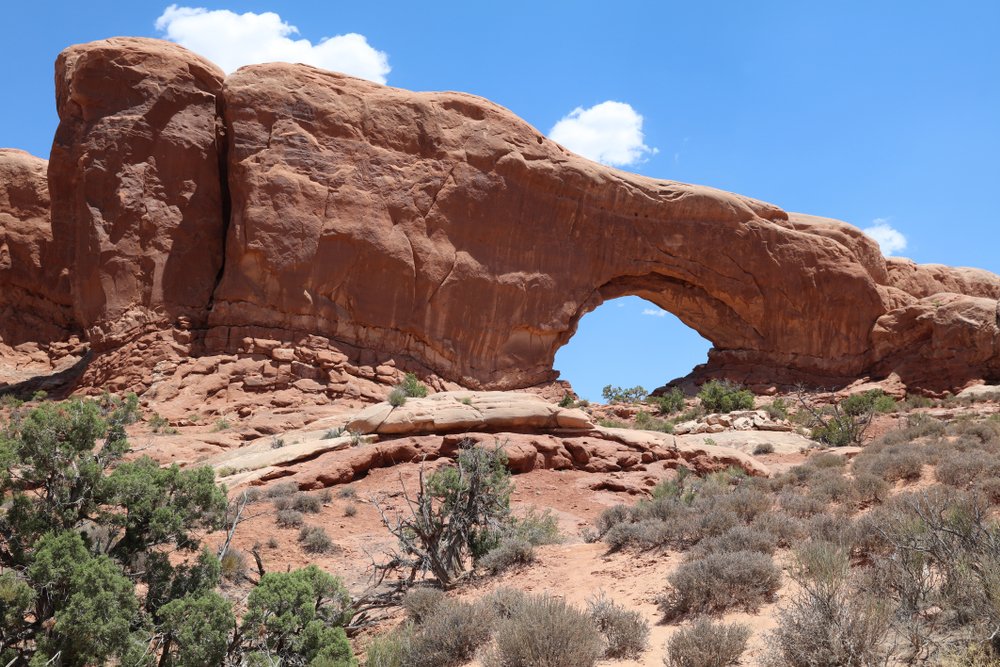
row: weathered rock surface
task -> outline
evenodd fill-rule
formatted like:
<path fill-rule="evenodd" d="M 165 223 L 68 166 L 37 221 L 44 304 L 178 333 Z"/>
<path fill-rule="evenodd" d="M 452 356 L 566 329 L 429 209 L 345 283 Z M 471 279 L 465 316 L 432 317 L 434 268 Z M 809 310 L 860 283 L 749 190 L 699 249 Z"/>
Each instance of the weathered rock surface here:
<path fill-rule="evenodd" d="M 45 343 L 63 340 L 74 332 L 72 301 L 69 292 L 68 271 L 57 256 L 58 248 L 54 247 L 49 214 L 49 193 L 46 176 L 47 162 L 22 151 L 0 148 L 0 343 L 13 347 L 26 342 Z"/>
<path fill-rule="evenodd" d="M 223 257 L 225 226 L 224 176 L 220 163 L 220 129 L 217 122 L 223 74 L 215 65 L 177 45 L 157 40 L 116 38 L 70 47 L 60 54 L 56 63 L 56 98 L 60 122 L 53 145 L 49 165 L 54 243 L 62 254 L 61 267 L 71 267 L 70 282 L 76 314 L 96 348 L 115 346 L 150 328 L 203 326 Z"/>
<path fill-rule="evenodd" d="M 215 66 L 173 44 L 147 39 L 113 39 L 69 48 L 57 61 L 57 98 L 61 122 L 49 164 L 54 254 L 42 271 L 68 276 L 75 315 L 99 353 L 83 382 L 145 388 L 150 365 L 207 355 L 264 361 L 277 366 L 232 376 L 244 390 L 337 393 L 362 381 L 389 385 L 397 367 L 473 388 L 518 389 L 554 379 L 554 352 L 571 338 L 581 317 L 606 299 L 636 294 L 675 314 L 715 345 L 698 376 L 724 375 L 750 383 L 844 386 L 863 376 L 878 380 L 895 372 L 904 385 L 939 390 L 1000 378 L 1000 277 L 983 271 L 927 266 L 882 257 L 875 242 L 847 223 L 783 211 L 776 206 L 704 187 L 650 179 L 601 166 L 570 153 L 501 107 L 467 94 L 406 92 L 301 65 L 269 64 L 246 67 L 225 79 Z"/>

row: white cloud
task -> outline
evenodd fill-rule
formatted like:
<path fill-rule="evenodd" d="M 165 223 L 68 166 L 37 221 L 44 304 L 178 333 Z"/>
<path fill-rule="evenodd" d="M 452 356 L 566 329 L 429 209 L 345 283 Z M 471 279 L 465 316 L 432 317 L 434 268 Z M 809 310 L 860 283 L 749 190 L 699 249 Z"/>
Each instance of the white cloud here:
<path fill-rule="evenodd" d="M 875 218 L 871 226 L 861 230 L 866 234 L 874 239 L 879 245 L 882 253 L 886 256 L 890 256 L 907 248 L 907 239 L 903 234 L 891 226 L 887 218 Z"/>
<path fill-rule="evenodd" d="M 285 22 L 277 13 L 269 12 L 258 14 L 251 12 L 240 14 L 227 10 L 218 10 L 170 5 L 157 20 L 155 26 L 165 38 L 178 43 L 213 61 L 229 74 L 244 65 L 278 61 L 308 64 L 385 84 L 390 68 L 386 53 L 374 49 L 363 35 L 352 33 L 321 39 L 315 44 L 306 39 L 293 39 L 299 32 L 296 27 Z"/>
<path fill-rule="evenodd" d="M 659 317 L 663 317 L 668 313 L 665 310 L 657 308 L 646 308 L 642 311 L 642 315 L 652 316 Z"/>
<path fill-rule="evenodd" d="M 624 166 L 636 164 L 649 154 L 655 154 L 658 150 L 645 145 L 642 129 L 644 118 L 628 104 L 614 101 L 606 101 L 586 109 L 578 107 L 556 123 L 549 133 L 550 138 L 582 156 L 611 166 Z"/>

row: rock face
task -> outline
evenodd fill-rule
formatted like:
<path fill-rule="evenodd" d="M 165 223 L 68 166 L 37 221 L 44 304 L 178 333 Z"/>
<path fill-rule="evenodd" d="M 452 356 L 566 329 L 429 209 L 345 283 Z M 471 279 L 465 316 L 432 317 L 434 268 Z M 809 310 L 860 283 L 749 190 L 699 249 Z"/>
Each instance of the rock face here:
<path fill-rule="evenodd" d="M 66 264 L 58 258 L 59 248 L 54 246 L 49 218 L 49 192 L 46 177 L 46 161 L 19 150 L 0 149 L 0 343 L 13 346 L 28 342 L 48 342 L 64 339 L 75 330 Z"/>
<path fill-rule="evenodd" d="M 223 257 L 225 202 L 217 121 L 223 73 L 211 63 L 174 44 L 155 40 L 118 38 L 67 48 L 56 61 L 56 98 L 60 122 L 53 145 L 49 167 L 52 207 L 53 234 L 65 267 L 71 267 L 71 287 L 76 314 L 97 349 L 115 346 L 152 327 L 203 325 Z"/>
<path fill-rule="evenodd" d="M 846 223 L 784 211 L 773 205 L 708 188 L 646 178 L 591 163 L 550 141 L 504 108 L 461 93 L 412 93 L 301 65 L 271 64 L 246 67 L 225 79 L 214 66 L 175 45 L 147 39 L 113 39 L 69 48 L 56 62 L 60 123 L 49 168 L 55 257 L 45 270 L 69 272 L 76 318 L 99 351 L 133 344 L 140 337 L 166 331 L 156 357 L 215 354 L 273 361 L 278 376 L 308 380 L 315 391 L 347 381 L 305 368 L 322 354 L 345 357 L 358 376 L 376 380 L 389 362 L 471 388 L 511 389 L 553 380 L 553 355 L 572 336 L 581 317 L 607 299 L 636 294 L 677 315 L 715 345 L 701 376 L 722 375 L 747 382 L 806 383 L 829 387 L 896 372 L 908 385 L 950 390 L 976 379 L 1000 379 L 999 277 L 986 272 L 885 260 L 873 241 Z M 140 348 L 97 357 L 92 367 L 121 366 L 85 377 L 106 378 L 144 358 Z"/>

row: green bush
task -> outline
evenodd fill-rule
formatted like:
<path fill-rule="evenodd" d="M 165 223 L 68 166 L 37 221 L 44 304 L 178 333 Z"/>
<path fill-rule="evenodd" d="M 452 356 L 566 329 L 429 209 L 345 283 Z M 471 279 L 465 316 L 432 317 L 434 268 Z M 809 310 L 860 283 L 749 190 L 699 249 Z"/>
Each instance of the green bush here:
<path fill-rule="evenodd" d="M 422 398 L 427 396 L 428 392 L 427 386 L 420 382 L 414 373 L 406 373 L 403 380 L 398 384 L 396 388 L 402 391 L 405 397 Z"/>
<path fill-rule="evenodd" d="M 622 403 L 638 403 L 644 401 L 648 395 L 646 390 L 641 386 L 637 386 L 629 388 L 623 388 L 618 386 L 606 385 L 602 390 L 602 396 L 609 404 Z"/>
<path fill-rule="evenodd" d="M 751 633 L 749 627 L 744 625 L 716 623 L 706 618 L 701 618 L 689 627 L 677 630 L 667 642 L 664 663 L 665 667 L 725 667 L 738 664 L 746 649 L 746 645 Z"/>
<path fill-rule="evenodd" d="M 658 396 L 651 396 L 647 398 L 647 403 L 656 407 L 660 415 L 667 414 L 671 414 L 683 410 L 685 405 L 685 398 L 684 394 L 680 389 L 675 387 L 668 392 Z"/>
<path fill-rule="evenodd" d="M 673 433 L 674 425 L 672 422 L 655 418 L 645 411 L 640 410 L 635 417 L 634 425 L 636 429 L 657 431 L 667 433 Z"/>
<path fill-rule="evenodd" d="M 710 380 L 703 385 L 697 395 L 704 409 L 709 412 L 726 413 L 738 410 L 746 410 L 753 409 L 755 400 L 753 393 L 738 384 L 725 380 Z"/>

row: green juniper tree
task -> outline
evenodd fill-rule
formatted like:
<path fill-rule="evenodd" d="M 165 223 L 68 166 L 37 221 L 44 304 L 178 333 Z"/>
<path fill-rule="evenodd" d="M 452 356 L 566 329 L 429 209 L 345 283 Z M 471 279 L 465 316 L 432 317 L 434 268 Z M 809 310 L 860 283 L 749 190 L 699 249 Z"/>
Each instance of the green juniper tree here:
<path fill-rule="evenodd" d="M 163 467 L 148 457 L 125 461 L 129 448 L 124 428 L 138 416 L 136 396 L 120 399 L 105 395 L 100 401 L 75 399 L 61 403 L 47 402 L 27 412 L 16 410 L 0 429 L 0 666 L 80 667 L 112 663 L 152 667 L 271 664 L 335 667 L 356 666 L 343 627 L 350 619 L 349 596 L 338 579 L 313 567 L 288 573 L 265 575 L 249 596 L 245 617 L 239 622 L 230 603 L 216 590 L 220 581 L 220 560 L 198 538 L 201 533 L 222 528 L 227 509 L 226 488 L 216 484 L 212 468 Z"/>

